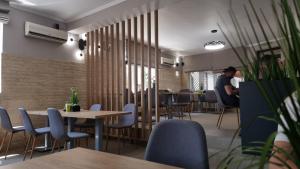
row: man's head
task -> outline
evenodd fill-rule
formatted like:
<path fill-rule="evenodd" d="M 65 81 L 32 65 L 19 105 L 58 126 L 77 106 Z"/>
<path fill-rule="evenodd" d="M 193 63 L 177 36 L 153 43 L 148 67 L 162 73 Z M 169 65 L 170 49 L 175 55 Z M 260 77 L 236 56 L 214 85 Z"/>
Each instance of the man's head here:
<path fill-rule="evenodd" d="M 237 68 L 235 68 L 231 66 L 223 70 L 223 74 L 224 72 L 225 76 L 230 77 L 234 77 L 235 74 L 237 70 L 235 69 Z"/>

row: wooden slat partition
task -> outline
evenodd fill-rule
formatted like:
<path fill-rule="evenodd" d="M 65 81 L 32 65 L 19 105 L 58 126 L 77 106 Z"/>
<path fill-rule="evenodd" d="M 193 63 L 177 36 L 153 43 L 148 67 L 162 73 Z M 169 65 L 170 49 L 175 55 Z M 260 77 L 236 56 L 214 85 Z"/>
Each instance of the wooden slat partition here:
<path fill-rule="evenodd" d="M 132 89 L 134 89 L 134 102 L 139 108 L 137 107 L 140 112 L 141 118 L 140 124 L 135 124 L 136 129 L 142 128 L 139 130 L 135 130 L 135 137 L 139 139 L 147 139 L 152 129 L 152 118 L 153 106 L 155 103 L 155 118 L 158 123 L 160 119 L 159 102 L 159 65 L 160 59 L 158 23 L 158 12 L 157 10 L 152 13 L 142 14 L 137 17 L 129 18 L 123 21 L 91 31 L 87 33 L 87 55 L 86 59 L 87 67 L 87 96 L 88 94 L 87 105 L 89 106 L 93 103 L 97 102 L 104 105 L 105 110 L 120 110 L 125 104 L 126 99 L 129 104 L 132 100 Z M 155 91 L 151 90 L 152 83 L 151 72 L 153 67 L 155 71 Z M 145 79 L 145 65 L 148 72 L 147 79 Z M 138 93 L 138 88 L 142 89 L 140 95 Z M 128 75 L 126 72 L 126 58 L 127 60 L 127 69 Z M 144 91 L 146 84 L 148 93 Z M 154 46 L 152 46 L 152 37 L 154 40 Z M 141 69 L 141 72 L 138 71 L 139 65 Z M 147 43 L 144 43 L 146 35 Z M 139 84 L 139 78 L 141 78 L 141 84 Z M 141 98 L 139 105 L 139 96 Z"/>
<path fill-rule="evenodd" d="M 120 80 L 120 59 L 121 61 L 120 54 L 120 37 L 119 39 L 120 34 L 119 27 L 119 23 L 116 23 L 116 110 L 120 110 L 120 87 L 121 89 Z"/>
<path fill-rule="evenodd" d="M 95 42 L 95 94 L 96 96 L 95 103 L 99 103 L 100 99 L 99 90 L 99 74 L 100 70 L 99 61 L 99 47 L 98 49 L 99 43 L 99 32 L 98 28 L 95 32 L 95 37 L 96 35 Z"/>
<path fill-rule="evenodd" d="M 141 55 L 140 53 L 141 59 L 141 114 L 142 128 L 141 137 L 144 138 L 145 138 L 145 106 L 145 102 L 144 81 L 144 48 L 144 15 L 141 15 L 140 18 L 140 33 L 141 41 L 140 39 Z"/>
<path fill-rule="evenodd" d="M 111 25 L 110 28 L 111 29 L 110 32 L 110 36 L 111 40 L 110 41 L 110 49 L 109 51 L 111 55 L 110 54 L 111 59 L 111 63 L 110 61 L 111 67 L 111 92 L 110 96 L 111 110 L 114 110 L 114 106 L 115 90 L 115 73 L 116 73 L 114 69 L 114 64 L 115 66 L 114 62 L 115 62 L 114 56 L 115 58 L 114 51 L 114 25 Z"/>
<path fill-rule="evenodd" d="M 106 63 L 105 61 L 106 72 L 105 76 L 106 88 L 105 103 L 105 106 L 106 110 L 109 110 L 109 54 L 108 50 L 109 44 L 109 28 L 107 25 L 105 28 L 105 49 L 104 47 L 105 53 L 105 57 Z"/>
<path fill-rule="evenodd" d="M 100 57 L 99 61 L 100 59 L 100 65 L 99 63 L 100 67 L 100 99 L 99 103 L 102 104 L 104 103 L 104 97 L 103 99 L 104 91 L 104 58 L 103 60 L 104 54 L 103 56 L 104 51 L 103 36 L 103 28 L 100 28 Z"/>
<path fill-rule="evenodd" d="M 129 96 L 125 96 L 126 84 L 126 68 L 125 57 L 126 57 L 125 53 L 126 49 L 125 28 L 125 21 L 122 21 L 121 25 L 122 33 L 122 57 L 121 55 L 122 59 L 122 106 L 126 105 L 125 104 L 125 98 Z"/>
<path fill-rule="evenodd" d="M 149 124 L 149 127 L 148 125 L 150 132 L 152 129 L 152 106 L 151 87 L 151 66 L 152 68 L 151 59 L 151 13 L 147 13 L 147 27 L 148 35 L 147 33 L 148 46 L 147 44 L 148 50 L 148 110 L 148 115 L 147 120 Z"/>
<path fill-rule="evenodd" d="M 87 74 L 87 106 L 89 107 L 91 103 L 91 94 L 90 90 L 92 89 L 90 85 L 91 85 L 90 78 L 91 80 L 90 75 L 91 75 L 90 66 L 91 66 L 90 61 L 91 52 L 90 47 L 90 35 L 91 33 L 89 32 L 85 35 L 87 35 L 87 54 L 86 59 L 87 65 L 86 63 L 87 72 L 86 70 Z"/>
<path fill-rule="evenodd" d="M 131 57 L 132 53 L 131 52 L 131 19 L 128 19 L 127 22 L 128 39 L 127 44 L 127 57 L 128 73 L 128 98 L 127 102 L 130 103 L 131 101 L 132 84 L 131 67 L 131 62 L 132 64 Z"/>
<path fill-rule="evenodd" d="M 158 94 L 159 88 L 159 67 L 160 57 L 159 52 L 158 35 L 158 10 L 155 10 L 154 13 L 154 26 L 155 32 L 154 30 L 155 36 L 155 77 L 156 81 L 155 82 L 155 116 L 156 122 L 159 122 L 160 118 L 159 105 L 159 92 Z"/>

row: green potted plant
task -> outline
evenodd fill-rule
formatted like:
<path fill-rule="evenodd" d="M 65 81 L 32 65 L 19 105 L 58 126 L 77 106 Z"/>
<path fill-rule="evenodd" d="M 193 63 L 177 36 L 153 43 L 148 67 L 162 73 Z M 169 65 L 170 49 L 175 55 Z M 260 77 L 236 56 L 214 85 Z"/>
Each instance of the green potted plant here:
<path fill-rule="evenodd" d="M 72 87 L 70 90 L 71 90 L 71 94 L 70 99 L 71 108 L 70 108 L 72 112 L 76 112 L 80 111 L 80 107 L 79 102 L 78 93 L 77 89 Z"/>
<path fill-rule="evenodd" d="M 248 27 L 238 19 L 233 9 L 230 10 L 230 16 L 232 20 L 237 37 L 237 41 L 227 35 L 230 35 L 224 31 L 223 27 L 219 25 L 219 27 L 238 58 L 242 64 L 245 77 L 253 84 L 263 98 L 269 110 L 273 113 L 271 117 L 261 116 L 259 118 L 271 121 L 278 125 L 282 126 L 283 132 L 287 137 L 292 151 L 287 151 L 281 147 L 272 145 L 277 132 L 270 133 L 267 140 L 260 142 L 260 145 L 245 146 L 241 145 L 229 149 L 227 156 L 219 164 L 218 168 L 246 168 L 264 168 L 266 164 L 279 165 L 279 167 L 292 168 L 291 164 L 286 161 L 292 162 L 295 168 L 300 168 L 300 112 L 300 82 L 299 78 L 300 74 L 300 35 L 299 33 L 300 27 L 299 23 L 300 19 L 300 0 L 295 0 L 291 1 L 287 0 L 272 0 L 270 6 L 273 11 L 273 15 L 267 17 L 262 9 L 257 10 L 251 0 L 249 0 L 250 9 L 244 4 L 244 10 L 247 16 L 250 30 L 244 27 Z M 250 158 L 237 155 L 235 150 L 241 147 L 247 152 L 260 154 L 260 158 Z M 280 49 L 284 57 L 284 62 L 279 62 L 275 61 L 276 52 L 274 48 L 274 44 Z M 265 63 L 265 59 L 260 56 L 256 51 L 269 50 L 272 59 Z M 269 17 L 273 17 L 278 25 L 278 30 L 271 26 Z M 241 53 L 236 47 L 236 42 L 242 46 Z M 278 160 L 278 163 L 269 162 L 270 157 Z M 264 48 L 261 43 L 262 39 L 257 36 L 261 34 L 265 43 Z M 284 156 L 278 156 L 277 153 L 284 154 Z M 257 47 L 254 47 L 253 43 L 257 44 Z M 256 130 L 258 135 L 260 130 Z M 287 99 L 290 103 L 288 104 Z"/>

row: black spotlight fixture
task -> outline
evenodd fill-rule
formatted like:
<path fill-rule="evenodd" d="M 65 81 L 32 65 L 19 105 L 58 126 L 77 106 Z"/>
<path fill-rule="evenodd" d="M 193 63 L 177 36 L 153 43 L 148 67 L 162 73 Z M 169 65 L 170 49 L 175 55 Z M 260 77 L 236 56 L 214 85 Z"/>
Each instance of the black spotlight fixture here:
<path fill-rule="evenodd" d="M 80 39 L 79 38 L 78 45 L 78 46 L 81 51 L 85 49 L 86 44 L 86 40 Z"/>
<path fill-rule="evenodd" d="M 213 29 L 212 31 L 211 29 L 211 33 L 217 33 L 219 31 L 217 29 Z"/>
<path fill-rule="evenodd" d="M 184 62 L 183 63 L 182 61 L 181 66 L 184 66 Z"/>
<path fill-rule="evenodd" d="M 176 63 L 176 67 L 180 66 L 179 65 L 179 63 Z"/>
<path fill-rule="evenodd" d="M 75 40 L 72 38 L 70 38 L 70 41 L 73 42 Z"/>

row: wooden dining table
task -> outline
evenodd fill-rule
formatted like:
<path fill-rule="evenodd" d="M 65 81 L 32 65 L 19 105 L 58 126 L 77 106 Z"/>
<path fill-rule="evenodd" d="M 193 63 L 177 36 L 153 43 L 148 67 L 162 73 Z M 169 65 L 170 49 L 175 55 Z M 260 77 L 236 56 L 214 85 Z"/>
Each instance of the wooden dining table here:
<path fill-rule="evenodd" d="M 0 167 L 0 169 L 120 169 L 142 169 L 140 168 L 147 169 L 176 169 L 176 167 L 166 165 L 147 161 L 113 154 L 102 152 L 81 148 L 73 149 L 53 154 L 35 158 L 31 160 L 28 160 L 24 162 L 20 162 L 6 166 Z"/>
<path fill-rule="evenodd" d="M 98 111 L 82 110 L 78 112 L 66 112 L 62 110 L 59 110 L 62 116 L 68 119 L 68 132 L 69 132 L 73 131 L 74 127 L 74 119 L 91 119 L 95 120 L 95 135 L 94 133 L 95 139 L 95 150 L 99 150 L 98 151 L 102 150 L 103 143 L 102 139 L 103 135 L 103 131 L 104 119 L 108 117 L 130 114 L 132 112 L 116 111 Z M 48 114 L 46 110 L 41 110 L 37 111 L 28 111 L 29 116 L 30 115 L 47 116 L 48 116 Z M 48 137 L 46 134 L 45 139 L 45 148 L 50 147 L 49 144 Z M 74 140 L 71 140 L 68 146 L 69 150 L 70 149 L 74 147 Z M 47 117 L 45 126 L 48 126 L 48 119 Z"/>

